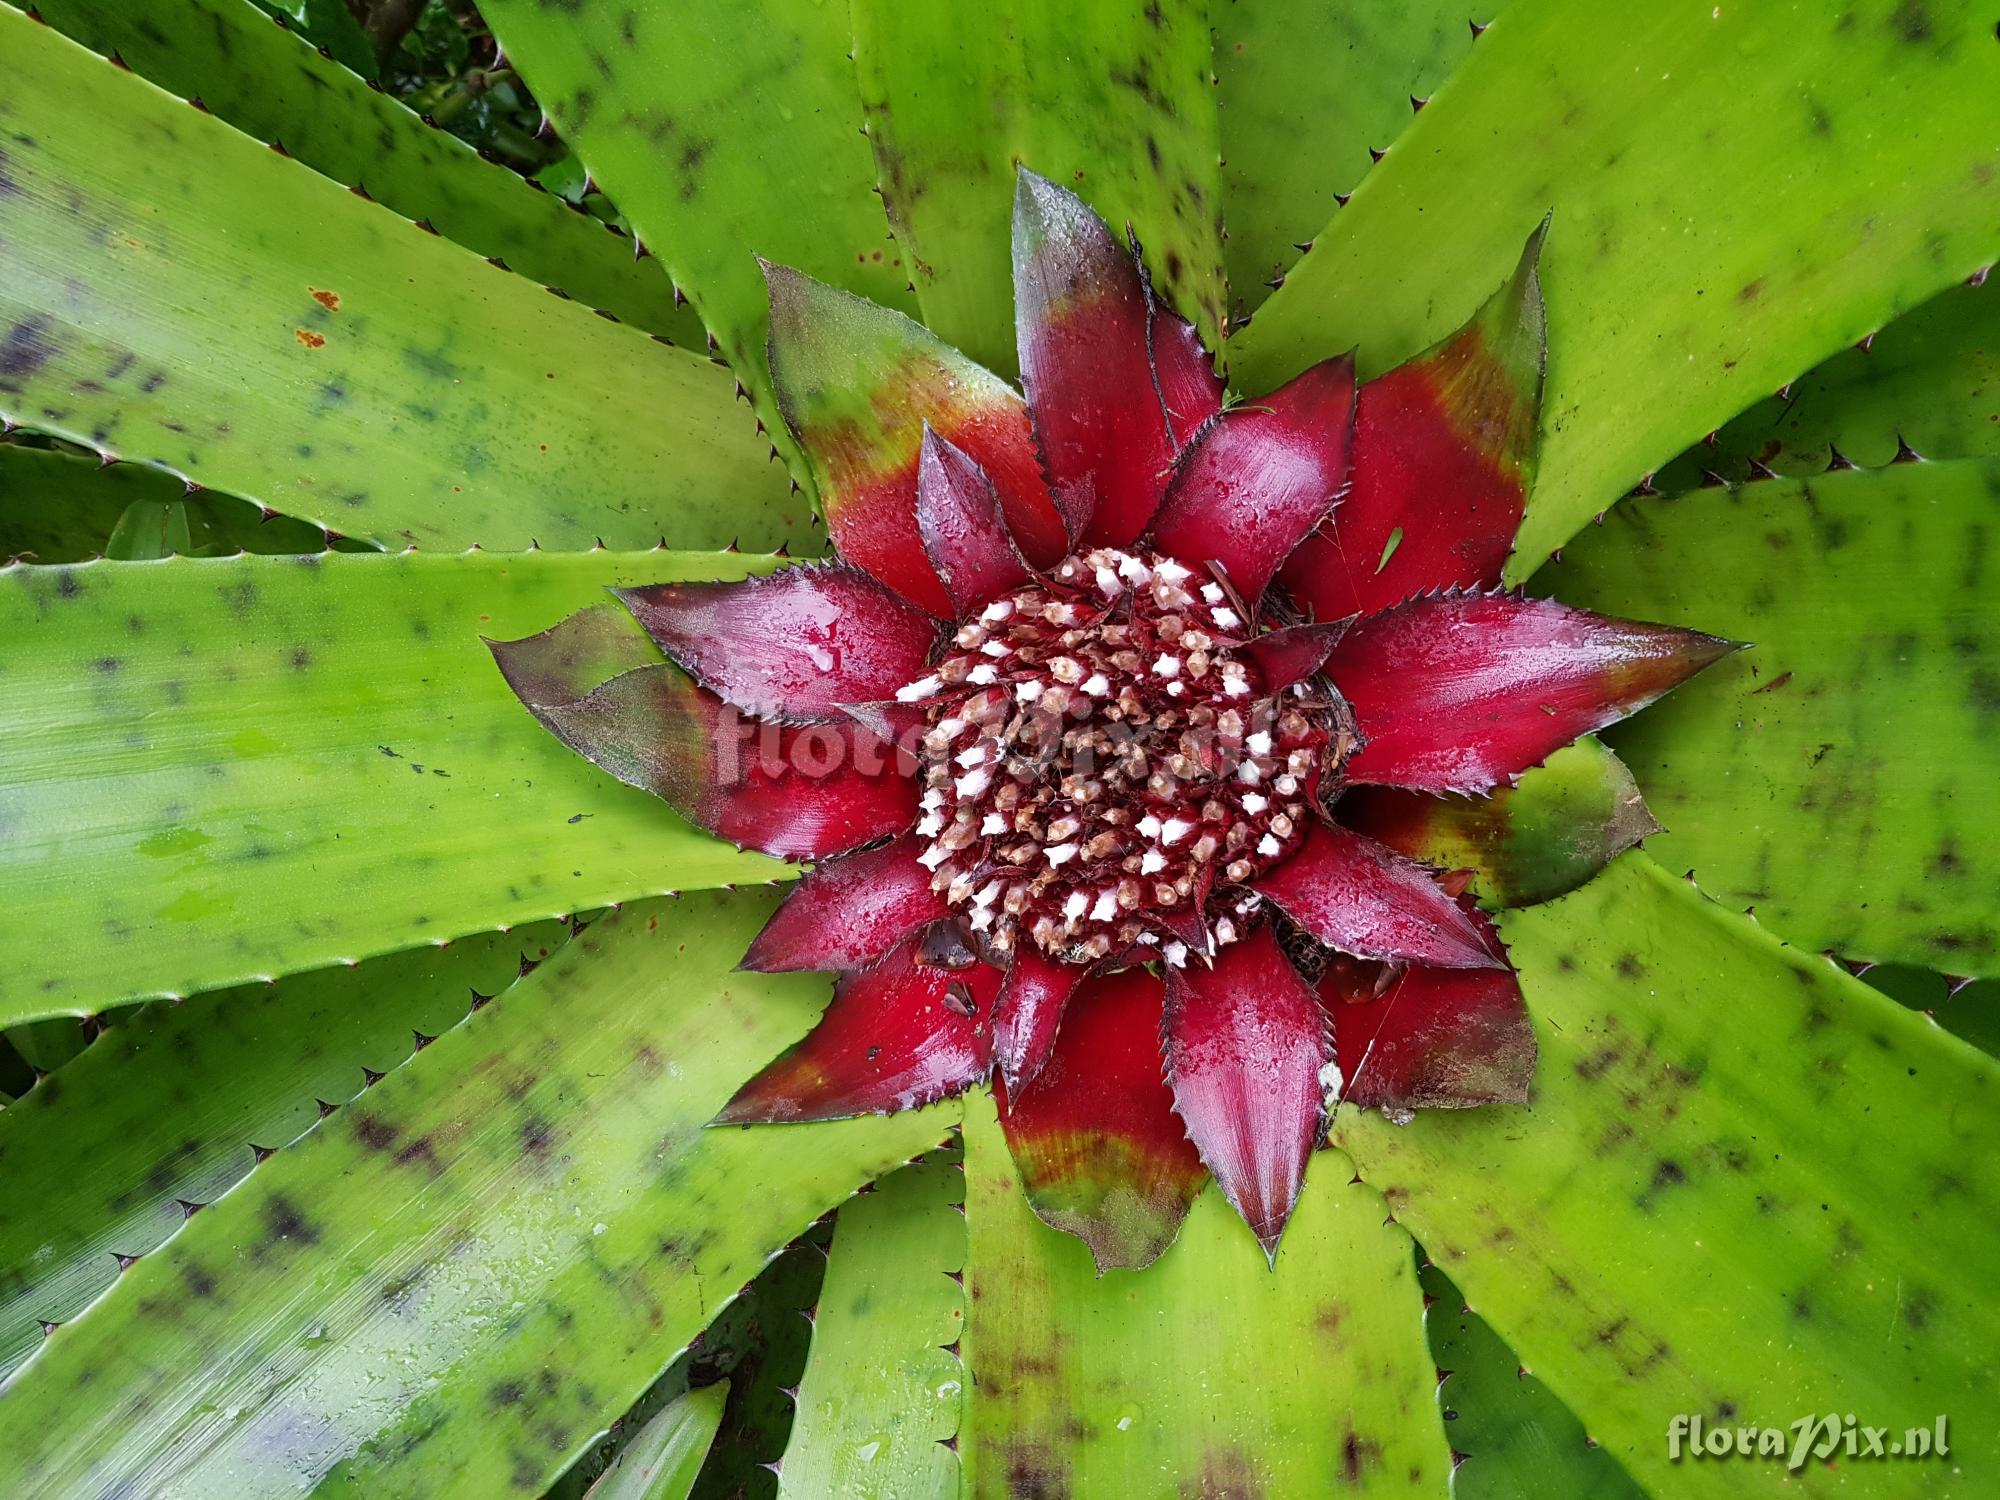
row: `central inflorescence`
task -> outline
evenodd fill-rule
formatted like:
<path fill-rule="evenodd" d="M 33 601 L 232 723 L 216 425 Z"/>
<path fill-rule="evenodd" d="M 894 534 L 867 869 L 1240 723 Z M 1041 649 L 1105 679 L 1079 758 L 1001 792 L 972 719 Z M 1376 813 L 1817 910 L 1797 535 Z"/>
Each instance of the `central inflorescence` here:
<path fill-rule="evenodd" d="M 926 707 L 928 726 L 921 742 L 923 864 L 979 942 L 1005 957 L 1026 937 L 1056 959 L 1078 964 L 1160 957 L 1170 964 L 1235 940 L 1260 899 L 1243 887 L 1295 851 L 1307 831 L 1330 736 L 1303 683 L 1273 698 L 1245 645 L 1257 627 L 1233 593 L 1172 558 L 1101 547 L 1065 558 L 1049 576 L 996 599 L 959 631 L 931 675 L 900 690 L 898 699 Z"/>

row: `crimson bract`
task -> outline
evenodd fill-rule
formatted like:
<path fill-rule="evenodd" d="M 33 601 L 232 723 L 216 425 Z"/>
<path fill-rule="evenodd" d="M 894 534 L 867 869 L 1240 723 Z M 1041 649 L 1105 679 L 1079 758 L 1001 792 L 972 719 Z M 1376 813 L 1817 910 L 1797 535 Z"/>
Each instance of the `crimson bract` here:
<path fill-rule="evenodd" d="M 1210 1173 L 1273 1257 L 1333 1102 L 1408 1110 L 1524 1101 L 1534 1072 L 1535 1040 L 1506 951 L 1459 875 L 1422 864 L 1342 821 L 1347 790 L 1369 787 L 1369 827 L 1395 825 L 1395 800 L 1487 795 L 1580 736 L 1632 713 L 1732 648 L 1688 630 L 1606 618 L 1498 587 L 1531 477 L 1545 346 L 1534 237 L 1514 274 L 1459 334 L 1358 390 L 1350 357 L 1328 358 L 1267 395 L 1232 403 L 1193 327 L 1154 297 L 1142 263 L 1075 194 L 1024 171 L 1016 188 L 1013 266 L 1023 395 L 901 316 L 771 265 L 771 362 L 783 412 L 813 470 L 837 558 L 742 581 L 631 588 L 619 598 L 670 658 L 578 693 L 581 670 L 623 624 L 604 606 L 495 653 L 541 722 L 594 762 L 735 843 L 813 864 L 745 955 L 746 968 L 835 972 L 833 1001 L 812 1033 L 742 1088 L 718 1120 L 751 1125 L 924 1106 L 994 1075 L 1003 1124 L 1030 1199 L 1045 1220 L 1086 1240 L 1101 1268 L 1144 1266 L 1165 1248 Z"/>

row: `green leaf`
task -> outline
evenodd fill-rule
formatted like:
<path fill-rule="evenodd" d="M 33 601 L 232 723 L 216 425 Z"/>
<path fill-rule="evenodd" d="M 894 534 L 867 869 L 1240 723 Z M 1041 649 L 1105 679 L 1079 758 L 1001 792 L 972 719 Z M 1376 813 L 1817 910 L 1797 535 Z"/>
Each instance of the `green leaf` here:
<path fill-rule="evenodd" d="M 521 275 L 562 287 L 574 298 L 694 349 L 703 348 L 704 331 L 690 308 L 676 306 L 671 281 L 659 266 L 639 259 L 629 238 L 537 189 L 503 164 L 482 160 L 473 148 L 321 54 L 309 39 L 274 24 L 250 0 L 47 0 L 36 8 L 56 28 L 100 53 L 115 52 L 140 75 L 183 98 L 197 97 L 221 119 L 261 141 L 281 141 L 289 154 L 343 185 L 363 184 L 373 197 L 409 219 L 424 219 L 460 245 L 503 260 Z M 329 10 L 347 16 L 343 0 L 330 0 Z"/>
<path fill-rule="evenodd" d="M 743 575 L 758 564 L 735 554 L 325 555 L 0 569 L 0 638 L 9 641 L 0 708 L 0 920 L 0 1024 L 229 984 L 675 889 L 775 878 L 786 867 L 698 834 L 656 800 L 604 776 L 543 731 L 504 682 L 480 636 L 526 636 L 603 597 L 606 585 Z"/>
<path fill-rule="evenodd" d="M 0 1494 L 96 1494 L 126 1486 L 156 1498 L 315 1492 L 396 1498 L 539 1493 L 795 1233 L 853 1189 L 939 1139 L 951 1117 L 936 1111 L 808 1126 L 707 1130 L 734 1085 L 804 1031 L 826 998 L 824 979 L 747 977 L 731 970 L 773 901 L 761 893 L 632 906 L 583 932 L 539 970 L 281 1153 L 124 1273 L 110 1297 L 51 1337 L 0 1398 Z"/>
<path fill-rule="evenodd" d="M 1156 0 L 1141 21 L 1137 8 L 1037 0 L 1012 5 L 910 6 L 884 0 L 854 3 L 855 56 L 885 207 L 911 265 L 924 320 L 937 334 L 995 372 L 1011 376 L 1017 369 L 1010 247 L 1015 165 L 1022 164 L 1079 193 L 1115 227 L 1134 225 L 1157 288 L 1198 326 L 1210 349 L 1216 348 L 1226 289 L 1221 264 L 1218 141 L 1207 6 L 1191 0 Z"/>
<path fill-rule="evenodd" d="M 296 1139 L 318 1119 L 319 1105 L 341 1105 L 360 1094 L 370 1074 L 386 1074 L 413 1054 L 417 1039 L 436 1036 L 464 1018 L 474 995 L 493 996 L 513 981 L 522 960 L 540 961 L 567 936 L 557 924 L 535 924 L 508 934 L 491 934 L 194 999 L 146 1007 L 0 1115 L 0 1166 L 13 1190 L 0 1202 L 0 1375 L 42 1343 L 42 1323 L 68 1323 L 118 1278 L 118 1257 L 147 1254 L 179 1229 L 190 1208 L 214 1201 L 250 1171 L 257 1154 Z"/>
<path fill-rule="evenodd" d="M 99 554 L 131 505 L 143 501 L 162 506 L 185 497 L 185 487 L 169 476 L 131 465 L 103 466 L 95 459 L 0 440 L 0 558 L 46 563 L 78 562 Z"/>
<path fill-rule="evenodd" d="M 1425 1319 L 1431 1351 L 1443 1375 L 1438 1390 L 1448 1437 L 1457 1461 L 1452 1480 L 1452 1500 L 1645 1500 L 1643 1495 L 1605 1449 L 1591 1445 L 1579 1421 L 1537 1378 L 1519 1367 L 1517 1357 L 1484 1320 L 1465 1308 L 1460 1291 L 1437 1265 L 1428 1263 L 1419 1273 L 1427 1304 Z"/>
<path fill-rule="evenodd" d="M 1266 301 L 1269 283 L 1284 276 L 1299 257 L 1301 245 L 1315 235 L 1373 165 L 1372 151 L 1387 149 L 1409 125 L 1415 103 L 1427 99 L 1471 50 L 1475 35 L 1464 7 L 1453 0 L 1416 0 L 1392 6 L 1299 5 L 1280 0 L 1232 0 L 1215 8 L 1214 66 L 1219 90 L 1223 208 L 1229 236 L 1224 248 L 1232 312 L 1239 316 Z"/>
<path fill-rule="evenodd" d="M 767 298 L 756 256 L 791 265 L 887 306 L 908 309 L 906 274 L 875 195 L 850 52 L 853 39 L 846 7 L 817 0 L 763 0 L 755 5 L 670 6 L 550 4 L 543 0 L 487 0 L 482 12 L 562 134 L 684 290 L 737 375 L 756 395 L 759 413 L 780 442 L 790 447 L 770 396 L 766 362 Z"/>
<path fill-rule="evenodd" d="M 78 1057 L 87 1047 L 93 1030 L 88 1023 L 75 1018 L 61 1017 L 26 1024 L 8 1029 L 4 1034 L 7 1044 L 38 1073 L 51 1073 Z"/>
<path fill-rule="evenodd" d="M 1353 788 L 1340 803 L 1341 821 L 1441 870 L 1474 872 L 1474 894 L 1488 910 L 1531 904 L 1563 894 L 1592 877 L 1614 857 L 1660 830 L 1624 764 L 1595 738 L 1588 736 L 1553 753 L 1545 763 L 1526 772 L 1515 787 L 1499 786 L 1489 796 L 1433 796 L 1387 788 Z"/>
<path fill-rule="evenodd" d="M 63 436 L 376 542 L 499 546 L 650 545 L 669 530 L 678 545 L 775 544 L 808 521 L 719 368 L 588 313 L 355 196 L 0 5 L 0 42 L 13 64 L 0 84 L 0 108 L 36 125 L 5 140 L 10 193 L 0 199 L 0 412 L 26 427 Z"/>
<path fill-rule="evenodd" d="M 192 522 L 184 500 L 134 501 L 119 519 L 103 548 L 105 558 L 121 561 L 149 561 L 175 555 L 192 556 L 213 556 L 220 550 L 212 545 L 205 529 Z"/>
<path fill-rule="evenodd" d="M 263 0 L 273 13 L 282 13 L 295 23 L 302 39 L 316 49 L 324 49 L 329 59 L 365 78 L 375 78 L 380 70 L 374 47 L 345 0 Z"/>
<path fill-rule="evenodd" d="M 1990 792 L 2000 781 L 2000 618 L 1990 602 L 2000 566 L 2000 462 L 1968 461 L 1851 472 L 1627 504 L 1540 577 L 1567 601 L 1638 618 L 1686 624 L 1754 643 L 1610 735 L 1668 832 L 1648 846 L 1673 871 L 1694 870 L 1704 889 L 1732 906 L 1752 905 L 1777 934 L 1804 948 L 1972 974 L 2000 974 L 2000 814 Z"/>
<path fill-rule="evenodd" d="M 1991 1055 L 2000 1056 L 2000 981 L 1988 980 L 1968 983 L 1912 966 L 1876 965 L 1856 973 L 1867 984 L 1905 1005 L 1927 1012 L 1940 1026 Z"/>
<path fill-rule="evenodd" d="M 1407 1127 L 1343 1106 L 1332 1136 L 1500 1334 L 1649 1492 L 1677 1497 L 1986 1495 L 1998 1484 L 1990 1448 L 1960 1440 L 1948 1461 L 1843 1463 L 1794 1475 L 1770 1459 L 1670 1460 L 1668 1424 L 1685 1413 L 1712 1425 L 1784 1426 L 1807 1414 L 1850 1412 L 1898 1433 L 1947 1414 L 1956 1436 L 1989 1430 L 2000 1417 L 2000 1312 L 1987 1292 L 2000 1187 L 1982 1165 L 2000 1122 L 2000 1073 L 1993 1061 L 1849 977 L 1832 962 L 1785 947 L 1750 920 L 1727 913 L 1644 855 L 1633 854 L 1561 901 L 1506 914 L 1501 921 L 1536 1024 L 1542 1057 L 1532 1102 L 1526 1109 L 1423 1112 Z"/>
<path fill-rule="evenodd" d="M 1702 484 L 1705 470 L 1735 483 L 1752 477 L 1752 461 L 1786 476 L 1810 476 L 1827 468 L 1835 452 L 1864 468 L 1887 465 L 1906 449 L 1931 459 L 2000 456 L 2000 290 L 1988 291 L 1983 276 L 1979 284 L 1954 286 L 1885 326 L 1867 346 L 1842 350 L 1793 384 L 1788 394 L 1762 400 L 1721 429 L 1714 444 L 1699 443 L 1660 471 L 1653 483 L 1669 494 Z"/>
<path fill-rule="evenodd" d="M 670 1403 L 627 1443 L 606 1473 L 587 1492 L 588 1500 L 686 1500 L 698 1477 L 719 1423 L 730 1387 L 726 1380 L 688 1392 Z"/>
<path fill-rule="evenodd" d="M 964 1175 L 951 1153 L 942 1153 L 882 1178 L 875 1192 L 852 1199 L 839 1213 L 793 1429 L 780 1474 L 779 1496 L 803 1500 L 920 1500 L 957 1494 L 960 1461 L 945 1443 L 957 1436 L 965 1393 L 965 1370 L 956 1349 L 965 1321 L 965 1294 L 953 1275 L 965 1266 Z"/>
<path fill-rule="evenodd" d="M 112 538 L 122 525 L 137 526 L 139 516 L 150 515 L 158 522 L 169 507 L 180 507 L 187 520 L 190 544 L 198 531 L 210 552 L 254 551 L 268 554 L 318 552 L 327 548 L 327 534 L 316 526 L 279 515 L 262 516 L 257 508 L 226 494 L 188 494 L 184 483 L 159 471 L 130 464 L 101 465 L 95 458 L 0 441 L 0 561 L 15 558 L 46 564 L 82 561 L 98 555 L 112 555 Z"/>
<path fill-rule="evenodd" d="M 1233 376 L 1248 390 L 1265 390 L 1314 361 L 1358 343 L 1363 376 L 1391 367 L 1459 325 L 1506 273 L 1529 230 L 1555 210 L 1542 273 L 1550 329 L 1544 448 L 1510 577 L 1524 577 L 1586 520 L 1697 436 L 2000 253 L 2000 153 L 1990 123 L 2000 64 L 1990 9 L 1961 0 L 1800 9 L 1759 5 L 1606 6 L 1598 0 L 1521 0 L 1505 11 L 1234 345 Z"/>
<path fill-rule="evenodd" d="M 700 1499 L 773 1500 L 778 1486 L 774 1471 L 782 1457 L 793 1419 L 795 1394 L 805 1367 L 811 1335 L 811 1314 L 823 1281 L 833 1217 L 829 1212 L 764 1265 L 639 1399 L 546 1491 L 546 1500 L 581 1500 L 647 1421 L 694 1386 L 727 1381 L 729 1390 L 720 1423 L 701 1468 L 695 1492 Z"/>
<path fill-rule="evenodd" d="M 823 1283 L 831 1215 L 825 1216 L 767 1264 L 750 1285 L 707 1326 L 689 1355 L 704 1376 L 711 1368 L 728 1375 L 733 1384 L 721 1427 L 696 1486 L 699 1500 L 774 1500 L 778 1485 L 773 1469 L 782 1458 L 795 1413 L 795 1394 L 806 1366 L 811 1338 L 811 1311 Z"/>
<path fill-rule="evenodd" d="M 1273 1269 L 1218 1190 L 1197 1199 L 1174 1244 L 1145 1271 L 1096 1274 L 1084 1243 L 1041 1224 L 1024 1197 L 987 1093 L 975 1090 L 965 1101 L 969 1314 L 966 1347 L 971 1379 L 964 1448 L 974 1496 L 1204 1494 L 1442 1496 L 1450 1466 L 1433 1390 L 1435 1375 L 1424 1341 L 1413 1255 L 1406 1235 L 1384 1222 L 1381 1200 L 1349 1182 L 1351 1167 L 1335 1152 L 1317 1156 Z"/>

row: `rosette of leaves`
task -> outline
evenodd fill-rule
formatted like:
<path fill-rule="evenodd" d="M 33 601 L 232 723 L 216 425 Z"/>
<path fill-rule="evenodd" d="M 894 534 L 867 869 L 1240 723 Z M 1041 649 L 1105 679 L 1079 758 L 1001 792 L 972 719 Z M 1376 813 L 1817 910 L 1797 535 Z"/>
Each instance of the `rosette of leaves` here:
<path fill-rule="evenodd" d="M 494 37 L 631 235 L 578 213 L 395 103 L 247 0 L 52 0 L 0 13 L 0 1493 L 26 1495 L 1989 1494 L 1995 1483 L 1995 1064 L 1975 1041 L 2000 972 L 2000 252 L 1995 20 L 1965 4 L 1790 8 L 1520 0 L 1485 25 L 1427 6 L 739 6 L 498 0 Z M 1016 1020 L 991 1086 L 1004 957 L 971 925 L 980 883 L 858 959 L 862 983 L 741 961 L 862 857 L 766 836 L 825 826 L 798 788 L 780 785 L 740 818 L 674 772 L 718 741 L 625 744 L 625 782 L 545 733 L 487 643 L 537 641 L 533 708 L 569 712 L 632 673 L 680 700 L 768 668 L 769 636 L 700 648 L 605 592 L 684 603 L 928 560 L 937 618 L 1032 588 L 1076 541 L 1204 569 L 1251 640 L 1307 631 L 1305 729 L 1339 795 L 1312 826 L 1403 875 L 1393 946 L 1361 941 L 1350 906 L 1300 898 L 1302 856 L 1258 807 L 1277 852 L 1219 880 L 1286 911 L 1208 905 L 1183 964 L 1078 945 L 1123 936 L 1024 896 L 1019 930 L 1054 962 L 1115 961 L 1047 1015 L 1052 1041 Z M 924 1107 L 776 1124 L 854 991 L 872 986 L 973 1024 Z M 1423 637 L 1445 677 L 1493 652 L 1492 616 L 1531 609 L 1673 643 L 1636 665 L 1473 683 L 1444 714 L 1406 663 L 1362 649 L 1412 599 L 1485 601 L 1481 618 Z M 1143 1082 L 1184 1107 L 1138 1122 L 1181 1163 L 1163 1228 L 1158 1198 L 1103 1174 L 1066 1226 L 1154 1224 L 1147 1253 L 1110 1257 L 1052 1227 L 1049 1158 L 1020 1151 L 1033 1091 L 1072 1081 L 1040 1124 L 1071 1167 L 1116 1149 Z M 740 1292 L 829 1210 L 835 1215 L 796 1398 L 724 1357 Z M 1779 1427 L 1808 1412 L 1902 1432 L 1949 1417 L 1941 1458 L 1673 1461 L 1674 1418 Z M 1462 1024 L 1477 1010 L 1443 1004 L 1429 1070 L 1385 1068 L 1393 1013 L 1342 1056 L 1341 1010 L 1454 986 L 1503 991 L 1510 1045 L 1488 1108 L 1470 1103 Z M 1116 254 L 1046 264 L 1010 249 L 1017 172 Z M 1361 773 L 1475 723 L 1510 726 L 1480 783 Z M 1288 424 L 1310 436 L 1234 511 L 1242 471 L 1200 455 Z M 1225 990 L 1256 1023 L 1200 1037 L 1158 1019 Z M 1059 420 L 1094 404 L 1115 427 L 1150 396 L 1148 453 Z M 1024 316 L 1018 276 L 1126 321 Z M 1226 1128 L 1281 1073 L 1288 1133 Z M 925 550 L 920 470 L 966 545 Z M 782 1458 L 757 1440 L 698 1456 L 720 1421 L 782 1430 Z M 1275 1044 L 1257 998 L 1295 1001 Z"/>

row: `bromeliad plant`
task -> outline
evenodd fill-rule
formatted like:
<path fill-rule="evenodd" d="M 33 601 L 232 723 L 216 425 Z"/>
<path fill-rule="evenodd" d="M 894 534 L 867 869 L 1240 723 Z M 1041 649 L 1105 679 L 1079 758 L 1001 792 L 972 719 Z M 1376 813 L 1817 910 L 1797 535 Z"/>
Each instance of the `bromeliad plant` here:
<path fill-rule="evenodd" d="M 1619 621 L 1503 590 L 1499 576 L 1525 501 L 1545 361 L 1537 234 L 1514 276 L 1467 328 L 1358 393 L 1351 357 L 1325 359 L 1266 397 L 1231 405 L 1193 326 L 1157 300 L 1142 263 L 1076 195 L 1024 169 L 1014 198 L 1013 269 L 1025 398 L 903 317 L 772 265 L 771 362 L 778 402 L 814 471 L 839 559 L 750 580 L 624 588 L 619 597 L 676 665 L 640 666 L 577 695 L 576 665 L 605 624 L 595 610 L 495 652 L 515 691 L 565 744 L 722 837 L 779 857 L 817 861 L 748 949 L 746 969 L 837 971 L 833 1003 L 813 1032 L 729 1100 L 721 1123 L 823 1120 L 931 1105 L 1000 1071 L 1001 1125 L 1036 1212 L 1085 1240 L 1101 1269 L 1147 1266 L 1167 1247 L 1209 1172 L 1273 1260 L 1333 1099 L 1390 1111 L 1527 1101 L 1537 1049 L 1501 943 L 1454 879 L 1356 830 L 1343 798 L 1354 787 L 1427 798 L 1484 796 L 1657 697 L 1731 648 L 1695 631 Z M 1423 824 L 1422 810 L 1376 799 L 1367 820 Z M 1386 587 L 1378 575 L 1401 544 L 1413 555 Z"/>
<path fill-rule="evenodd" d="M 504 60 L 624 219 L 614 232 L 462 147 L 243 0 L 49 0 L 0 14 L 0 419 L 0 800 L 0 1495 L 577 1495 L 616 1445 L 600 1496 L 1975 1496 L 1994 1490 L 2000 1397 L 1993 976 L 2000 975 L 2000 614 L 1991 603 L 2000 433 L 1993 392 L 2000 54 L 1990 15 L 1948 0 L 1813 7 L 1516 0 L 1489 30 L 1437 4 L 942 5 L 491 0 Z M 1830 1411 L 1840 1435 L 1796 1466 L 1689 1445 Z"/>

